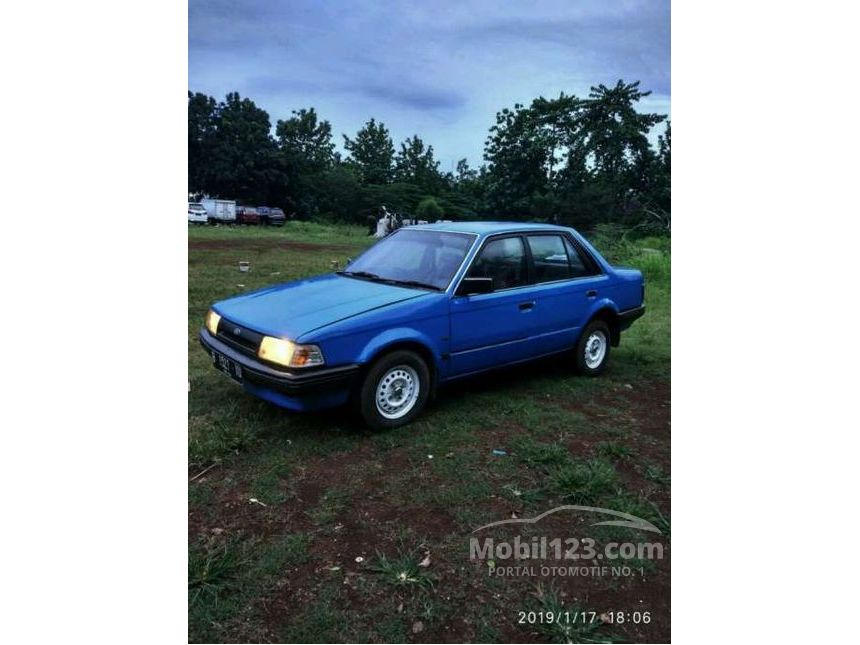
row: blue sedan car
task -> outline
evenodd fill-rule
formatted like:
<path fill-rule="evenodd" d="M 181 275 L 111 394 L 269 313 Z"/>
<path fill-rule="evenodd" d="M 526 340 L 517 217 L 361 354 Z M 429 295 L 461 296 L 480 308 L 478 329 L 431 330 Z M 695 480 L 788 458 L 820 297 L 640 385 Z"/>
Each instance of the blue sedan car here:
<path fill-rule="evenodd" d="M 413 226 L 400 229 L 375 244 L 338 273 L 273 286 L 214 303 L 198 336 L 216 367 L 238 381 L 247 392 L 290 410 L 315 410 L 352 402 L 368 425 L 376 430 L 406 425 L 420 413 L 439 385 L 495 368 L 560 353 L 570 354 L 572 366 L 585 375 L 596 375 L 605 368 L 611 347 L 619 345 L 621 332 L 644 313 L 644 283 L 640 270 L 613 267 L 574 229 L 550 225 L 488 222 L 463 222 Z"/>

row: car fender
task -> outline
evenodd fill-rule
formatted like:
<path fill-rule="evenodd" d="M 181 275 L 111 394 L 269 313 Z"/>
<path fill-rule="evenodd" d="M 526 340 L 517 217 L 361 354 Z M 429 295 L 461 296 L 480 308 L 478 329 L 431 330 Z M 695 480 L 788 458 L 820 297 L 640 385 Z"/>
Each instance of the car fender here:
<path fill-rule="evenodd" d="M 599 310 L 609 309 L 616 315 L 620 312 L 614 301 L 606 297 L 595 300 L 588 309 L 585 319 L 585 324 L 592 319 Z"/>
<path fill-rule="evenodd" d="M 421 345 L 433 359 L 432 369 L 437 373 L 441 368 L 441 353 L 428 335 L 416 329 L 409 327 L 397 327 L 384 330 L 374 336 L 367 342 L 358 358 L 357 362 L 363 364 L 369 363 L 388 349 L 402 343 L 413 343 Z"/>
<path fill-rule="evenodd" d="M 620 328 L 617 317 L 619 313 L 619 309 L 616 303 L 610 299 L 605 297 L 595 301 L 589 309 L 583 322 L 583 326 L 580 330 L 580 335 L 589 322 L 601 311 L 611 311 L 615 317 L 615 321 L 609 321 L 610 330 L 612 335 L 611 342 L 612 346 L 617 346 L 620 342 Z"/>

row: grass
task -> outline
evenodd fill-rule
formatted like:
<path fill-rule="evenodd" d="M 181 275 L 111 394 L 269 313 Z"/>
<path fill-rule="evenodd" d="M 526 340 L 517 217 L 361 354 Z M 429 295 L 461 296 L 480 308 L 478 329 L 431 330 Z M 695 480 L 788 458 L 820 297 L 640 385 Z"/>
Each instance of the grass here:
<path fill-rule="evenodd" d="M 382 553 L 377 554 L 375 563 L 369 569 L 378 575 L 386 584 L 398 587 L 429 588 L 433 586 L 433 577 L 427 573 L 427 569 L 422 566 L 422 561 L 426 555 L 417 550 L 408 551 L 400 550 L 395 556 L 389 557 Z"/>
<path fill-rule="evenodd" d="M 577 604 L 564 602 L 556 589 L 539 587 L 535 595 L 538 601 L 533 605 L 533 611 L 553 616 L 552 620 L 539 621 L 535 625 L 537 631 L 546 637 L 549 642 L 558 643 L 604 643 L 613 642 L 614 638 L 599 618 L 599 611 L 585 609 Z"/>
<path fill-rule="evenodd" d="M 598 454 L 609 459 L 623 460 L 628 459 L 632 456 L 633 451 L 629 446 L 617 441 L 608 441 L 598 444 L 597 448 Z"/>
<path fill-rule="evenodd" d="M 350 494 L 347 490 L 335 488 L 329 488 L 322 496 L 318 505 L 309 512 L 309 514 L 316 525 L 328 525 L 337 517 L 339 513 L 345 509 L 350 499 Z"/>
<path fill-rule="evenodd" d="M 233 543 L 226 541 L 220 544 L 211 544 L 198 543 L 193 545 L 189 552 L 188 573 L 189 605 L 193 607 L 198 603 L 211 603 L 216 605 L 234 586 L 240 567 L 243 563 L 243 555 L 240 547 Z"/>
<path fill-rule="evenodd" d="M 436 401 L 412 425 L 394 432 L 369 433 L 342 411 L 302 415 L 286 412 L 250 396 L 213 369 L 195 337 L 210 303 L 255 288 L 327 272 L 371 244 L 362 227 L 292 222 L 283 227 L 194 227 L 189 229 L 188 307 L 189 393 L 189 477 L 218 464 L 189 485 L 189 507 L 196 521 L 189 550 L 189 640 L 193 642 L 260 641 L 307 642 L 397 642 L 465 639 L 474 642 L 533 640 L 514 620 L 534 587 L 530 580 L 499 580 L 470 568 L 465 544 L 473 528 L 512 515 L 530 517 L 563 503 L 605 506 L 641 515 L 669 533 L 668 509 L 663 502 L 670 485 L 669 463 L 654 457 L 653 438 L 638 435 L 629 397 L 647 383 L 669 380 L 670 243 L 662 238 L 631 240 L 604 232 L 590 239 L 615 263 L 638 267 L 645 273 L 647 314 L 626 331 L 605 375 L 595 380 L 576 377 L 563 360 L 550 360 L 468 380 L 441 390 Z M 572 606 L 573 593 L 609 590 L 587 580 L 560 580 L 558 593 L 547 591 L 537 606 Z M 546 641 L 607 640 L 607 631 L 559 630 L 558 626 L 539 631 Z M 621 474 L 638 472 L 648 489 L 626 488 Z M 248 274 L 237 271 L 240 259 L 252 263 Z M 419 567 L 428 549 L 433 563 Z M 211 528 L 223 528 L 225 534 L 212 538 Z M 363 565 L 354 561 L 358 554 L 368 555 Z M 274 616 L 271 607 L 290 607 Z M 267 506 L 247 504 L 254 497 Z"/>
<path fill-rule="evenodd" d="M 559 497 L 564 500 L 575 504 L 596 505 L 608 495 L 615 491 L 617 484 L 617 476 L 612 464 L 601 459 L 593 459 L 586 461 L 575 461 L 558 467 L 549 474 L 549 488 Z"/>

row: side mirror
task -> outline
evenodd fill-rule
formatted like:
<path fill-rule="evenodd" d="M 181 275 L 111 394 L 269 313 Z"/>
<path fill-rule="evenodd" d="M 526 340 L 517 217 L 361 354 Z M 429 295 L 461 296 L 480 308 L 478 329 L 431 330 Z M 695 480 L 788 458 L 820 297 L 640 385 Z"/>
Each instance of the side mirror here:
<path fill-rule="evenodd" d="M 463 296 L 490 293 L 493 291 L 493 282 L 492 278 L 480 277 L 464 277 L 457 290 L 456 295 Z"/>

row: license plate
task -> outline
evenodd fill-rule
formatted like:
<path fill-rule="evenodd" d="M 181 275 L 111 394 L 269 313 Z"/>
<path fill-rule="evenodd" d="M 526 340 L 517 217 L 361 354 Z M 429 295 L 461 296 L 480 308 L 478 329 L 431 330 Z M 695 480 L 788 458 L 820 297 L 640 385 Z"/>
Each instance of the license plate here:
<path fill-rule="evenodd" d="M 242 382 L 242 368 L 238 363 L 219 353 L 213 351 L 213 358 L 215 367 L 229 376 L 238 382 Z"/>

